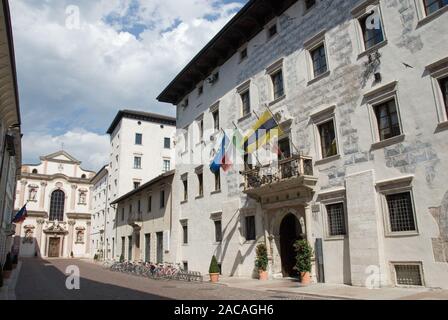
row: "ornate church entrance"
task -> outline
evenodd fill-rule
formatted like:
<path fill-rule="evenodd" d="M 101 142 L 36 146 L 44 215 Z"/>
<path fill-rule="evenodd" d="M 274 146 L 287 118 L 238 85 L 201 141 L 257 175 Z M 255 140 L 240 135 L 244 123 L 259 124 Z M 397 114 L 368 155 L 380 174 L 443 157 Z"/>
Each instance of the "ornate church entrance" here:
<path fill-rule="evenodd" d="M 280 253 L 282 265 L 282 272 L 284 277 L 294 277 L 299 276 L 297 272 L 294 268 L 296 261 L 295 257 L 294 244 L 296 241 L 302 239 L 302 232 L 300 223 L 295 215 L 291 214 L 287 214 L 284 218 L 281 223 L 280 228 Z"/>
<path fill-rule="evenodd" d="M 48 257 L 53 258 L 57 258 L 59 257 L 60 247 L 60 238 L 50 238 L 49 240 Z"/>

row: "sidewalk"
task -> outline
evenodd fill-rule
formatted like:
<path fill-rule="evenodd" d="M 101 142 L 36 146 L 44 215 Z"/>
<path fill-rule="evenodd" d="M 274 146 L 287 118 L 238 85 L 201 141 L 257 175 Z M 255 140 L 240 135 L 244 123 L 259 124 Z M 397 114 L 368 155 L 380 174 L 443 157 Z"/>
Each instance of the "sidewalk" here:
<path fill-rule="evenodd" d="M 15 290 L 19 274 L 22 266 L 22 262 L 20 261 L 19 261 L 17 266 L 13 271 L 12 269 L 11 277 L 8 279 L 4 279 L 3 287 L 0 288 L 0 301 L 3 300 L 16 300 Z"/>
<path fill-rule="evenodd" d="M 448 290 L 424 288 L 390 288 L 370 289 L 363 287 L 355 287 L 346 285 L 328 284 L 314 284 L 307 286 L 301 287 L 297 280 L 289 279 L 281 279 L 262 281 L 256 279 L 229 277 L 221 277 L 219 283 L 230 287 L 271 292 L 295 293 L 295 294 L 313 297 L 319 297 L 325 299 L 337 299 L 376 300 L 448 300 Z"/>

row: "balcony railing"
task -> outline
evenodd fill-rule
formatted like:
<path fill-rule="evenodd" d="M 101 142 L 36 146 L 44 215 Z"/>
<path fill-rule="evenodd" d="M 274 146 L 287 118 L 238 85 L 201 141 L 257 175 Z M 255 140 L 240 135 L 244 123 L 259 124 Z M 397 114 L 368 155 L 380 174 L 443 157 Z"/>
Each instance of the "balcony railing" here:
<path fill-rule="evenodd" d="M 245 191 L 261 188 L 265 186 L 271 186 L 284 181 L 306 176 L 313 176 L 313 167 L 312 158 L 300 155 L 294 155 L 283 160 L 279 160 L 278 166 L 269 165 L 259 166 L 242 172 L 245 178 Z"/>

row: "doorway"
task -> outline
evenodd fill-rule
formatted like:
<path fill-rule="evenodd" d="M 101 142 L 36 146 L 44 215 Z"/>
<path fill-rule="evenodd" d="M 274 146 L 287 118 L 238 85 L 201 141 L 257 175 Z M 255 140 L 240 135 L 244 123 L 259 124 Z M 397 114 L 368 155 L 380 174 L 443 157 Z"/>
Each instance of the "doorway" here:
<path fill-rule="evenodd" d="M 163 263 L 163 232 L 159 232 L 156 234 L 157 242 L 157 263 Z"/>
<path fill-rule="evenodd" d="M 51 258 L 57 258 L 61 255 L 59 254 L 60 250 L 60 238 L 50 238 L 49 240 L 48 257 Z"/>
<path fill-rule="evenodd" d="M 284 218 L 281 223 L 280 228 L 280 251 L 282 266 L 282 272 L 284 277 L 297 277 L 298 274 L 294 267 L 296 263 L 294 245 L 295 242 L 302 239 L 302 233 L 301 226 L 296 216 L 292 214 L 287 214 Z"/>

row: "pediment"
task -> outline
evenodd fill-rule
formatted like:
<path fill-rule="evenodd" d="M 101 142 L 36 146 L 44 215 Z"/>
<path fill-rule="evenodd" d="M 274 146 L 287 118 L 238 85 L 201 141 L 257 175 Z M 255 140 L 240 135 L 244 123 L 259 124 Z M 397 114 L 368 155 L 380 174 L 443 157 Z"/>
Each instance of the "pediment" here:
<path fill-rule="evenodd" d="M 57 152 L 41 157 L 41 160 L 51 161 L 69 163 L 78 164 L 82 163 L 74 157 L 68 153 L 62 150 Z"/>

